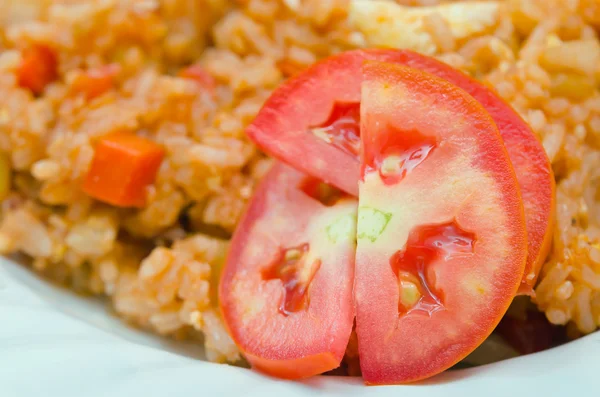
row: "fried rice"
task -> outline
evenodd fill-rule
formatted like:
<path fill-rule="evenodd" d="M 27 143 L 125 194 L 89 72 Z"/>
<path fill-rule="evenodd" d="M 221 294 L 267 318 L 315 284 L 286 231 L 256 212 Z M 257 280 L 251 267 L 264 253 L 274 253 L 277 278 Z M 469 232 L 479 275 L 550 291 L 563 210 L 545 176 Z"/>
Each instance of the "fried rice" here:
<path fill-rule="evenodd" d="M 0 251 L 5 254 L 24 253 L 34 270 L 81 293 L 104 297 L 124 320 L 159 334 L 203 341 L 209 361 L 236 362 L 241 356 L 226 331 L 217 308 L 217 284 L 230 237 L 256 184 L 271 163 L 245 136 L 244 130 L 269 94 L 282 81 L 323 57 L 348 49 L 373 46 L 387 46 L 408 48 L 432 55 L 472 75 L 492 87 L 518 111 L 538 135 L 552 163 L 557 183 L 557 219 L 551 253 L 541 272 L 534 302 L 552 324 L 567 325 L 571 338 L 591 332 L 600 326 L 600 50 L 600 2 L 593 0 L 521 0 L 444 2 L 435 0 L 400 0 L 391 13 L 391 1 L 361 0 L 1 0 L 0 7 L 0 193 L 1 200 Z M 143 209 L 124 209 L 93 201 L 81 188 L 99 137 L 124 129 L 163 145 L 166 154 Z M 33 45 L 43 45 L 53 50 L 58 60 L 58 75 L 39 96 L 19 85 L 16 73 L 25 51 Z M 73 82 L 88 70 L 115 63 L 120 70 L 111 89 L 92 99 L 72 93 Z M 214 93 L 202 88 L 195 82 L 177 75 L 180 70 L 192 64 L 199 65 L 217 81 Z"/>

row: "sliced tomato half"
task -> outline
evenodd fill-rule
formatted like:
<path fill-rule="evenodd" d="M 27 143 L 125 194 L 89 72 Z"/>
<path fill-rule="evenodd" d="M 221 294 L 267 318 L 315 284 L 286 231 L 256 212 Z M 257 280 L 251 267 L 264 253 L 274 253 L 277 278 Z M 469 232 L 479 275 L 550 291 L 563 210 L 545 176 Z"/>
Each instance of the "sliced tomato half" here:
<path fill-rule="evenodd" d="M 340 196 L 336 191 L 318 181 L 279 163 L 272 168 L 261 183 L 233 237 L 226 264 L 221 279 L 219 293 L 221 307 L 225 321 L 232 337 L 253 367 L 266 373 L 283 378 L 296 379 L 312 376 L 339 367 L 352 330 L 354 315 L 352 296 L 354 265 L 357 202 L 354 198 Z"/>
<path fill-rule="evenodd" d="M 496 126 L 484 108 L 467 93 L 444 80 L 419 70 L 387 63 L 369 62 L 364 65 L 365 80 L 362 84 L 361 123 L 363 153 L 358 214 L 355 289 L 356 325 L 362 374 L 366 382 L 372 384 L 404 383 L 426 378 L 447 369 L 473 351 L 492 331 L 506 311 L 519 285 L 525 266 L 527 247 L 524 213 L 516 177 Z"/>
<path fill-rule="evenodd" d="M 401 51 L 400 63 L 431 73 L 452 83 L 464 90 L 476 99 L 486 110 L 494 120 L 500 132 L 518 180 L 525 212 L 528 244 L 528 257 L 523 279 L 518 293 L 531 295 L 541 268 L 550 250 L 555 216 L 555 181 L 550 162 L 541 143 L 526 122 L 503 100 L 494 92 L 479 82 L 449 66 L 432 58 L 409 51 Z"/>
<path fill-rule="evenodd" d="M 555 210 L 554 179 L 550 163 L 541 144 L 537 139 L 531 129 L 511 107 L 487 87 L 457 70 L 432 58 L 407 50 L 370 49 L 345 52 L 320 62 L 285 83 L 273 93 L 246 132 L 264 151 L 306 173 L 328 182 L 353 195 L 358 195 L 360 123 L 360 84 L 362 80 L 361 68 L 365 60 L 372 60 L 402 64 L 431 73 L 451 82 L 466 91 L 482 104 L 494 120 L 502 136 L 518 178 L 526 212 L 529 250 L 527 266 L 520 292 L 531 294 L 538 274 L 550 248 Z"/>

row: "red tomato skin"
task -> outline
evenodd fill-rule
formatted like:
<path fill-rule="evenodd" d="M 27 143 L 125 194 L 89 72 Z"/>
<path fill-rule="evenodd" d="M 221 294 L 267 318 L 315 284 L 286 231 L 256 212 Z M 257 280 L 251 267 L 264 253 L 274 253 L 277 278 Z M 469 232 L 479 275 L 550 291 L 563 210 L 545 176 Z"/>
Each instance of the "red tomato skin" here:
<path fill-rule="evenodd" d="M 328 371 L 339 367 L 341 360 L 339 354 L 329 353 L 324 353 L 309 355 L 305 357 L 293 360 L 273 360 L 265 359 L 259 356 L 245 353 L 245 358 L 252 364 L 252 368 L 268 375 L 283 379 L 294 380 L 302 379 L 321 374 Z"/>
<path fill-rule="evenodd" d="M 550 162 L 541 144 L 525 121 L 502 99 L 490 89 L 463 73 L 435 59 L 407 50 L 384 49 L 353 50 L 325 59 L 284 83 L 267 101 L 247 131 L 248 136 L 267 153 L 305 173 L 328 182 L 354 196 L 358 196 L 359 164 L 358 158 L 334 147 L 306 131 L 311 126 L 319 125 L 327 120 L 335 101 L 347 103 L 360 102 L 361 67 L 366 60 L 371 60 L 402 64 L 434 74 L 460 87 L 481 103 L 494 120 L 500 131 L 519 181 L 527 219 L 529 255 L 520 293 L 531 295 L 540 269 L 550 249 L 555 213 L 555 181 Z"/>
<path fill-rule="evenodd" d="M 261 274 L 283 248 L 300 246 L 311 233 L 311 225 L 336 208 L 337 204 L 328 208 L 299 189 L 306 176 L 281 163 L 276 163 L 256 189 L 254 196 L 233 237 L 219 287 L 219 299 L 221 311 L 230 334 L 253 368 L 270 375 L 288 379 L 300 379 L 323 373 L 339 366 L 352 330 L 354 311 L 352 303 L 352 289 L 354 274 L 354 239 L 339 249 L 331 247 L 331 258 L 336 258 L 334 263 L 324 258 L 310 285 L 309 292 L 310 300 L 306 309 L 286 316 L 281 313 L 282 288 L 278 280 L 265 281 Z M 338 201 L 355 212 L 355 200 L 348 198 Z M 252 306 L 245 302 L 256 302 Z"/>
<path fill-rule="evenodd" d="M 443 91 L 430 94 L 444 99 L 437 102 L 451 102 L 477 133 L 477 155 L 471 163 L 484 174 L 493 177 L 495 190 L 500 196 L 495 200 L 500 206 L 506 228 L 502 234 L 486 236 L 480 234 L 479 218 L 472 215 L 477 203 L 462 206 L 457 210 L 447 208 L 447 196 L 439 197 L 417 195 L 414 201 L 421 202 L 423 208 L 439 207 L 442 214 L 454 216 L 460 225 L 478 236 L 474 259 L 448 259 L 436 268 L 435 287 L 443 292 L 445 309 L 428 315 L 417 312 L 398 316 L 398 280 L 390 270 L 390 253 L 370 248 L 359 240 L 356 259 L 355 300 L 357 314 L 356 325 L 362 374 L 366 384 L 400 384 L 418 381 L 440 373 L 465 357 L 481 343 L 495 328 L 510 304 L 522 278 L 526 257 L 526 242 L 525 219 L 516 178 L 498 131 L 490 117 L 472 97 L 449 83 L 417 70 L 388 64 L 370 63 L 364 67 L 369 78 L 387 82 L 391 88 L 399 82 L 407 86 L 410 93 L 418 92 L 427 94 L 427 90 L 445 87 Z M 366 99 L 361 110 L 363 151 L 375 150 L 378 138 L 369 133 L 367 122 L 378 124 L 366 114 Z M 434 186 L 439 182 L 432 173 L 429 182 L 422 172 L 385 189 L 401 188 L 415 184 L 414 189 Z M 493 267 L 488 267 L 484 253 L 498 242 L 494 238 L 504 235 L 503 246 L 510 248 Z M 481 299 L 473 299 L 472 293 L 467 294 L 462 286 L 466 278 L 472 275 L 487 282 Z M 386 198 L 393 204 L 393 197 L 397 197 L 398 206 L 403 206 L 403 199 L 382 189 L 370 195 L 380 201 Z M 414 110 L 401 119 L 396 116 L 385 116 L 397 122 L 394 127 L 405 126 L 410 118 L 417 118 Z M 367 193 L 361 181 L 360 207 L 370 203 L 362 201 Z M 422 219 L 422 224 L 437 224 L 446 219 Z M 426 159 L 414 172 L 421 172 L 430 159 Z M 383 127 L 388 119 L 378 119 Z M 402 248 L 400 242 L 393 250 Z M 439 157 L 443 149 L 436 149 Z M 394 241 L 391 236 L 384 241 Z M 438 130 L 445 130 L 443 124 Z M 385 138 L 378 139 L 385 144 Z"/>

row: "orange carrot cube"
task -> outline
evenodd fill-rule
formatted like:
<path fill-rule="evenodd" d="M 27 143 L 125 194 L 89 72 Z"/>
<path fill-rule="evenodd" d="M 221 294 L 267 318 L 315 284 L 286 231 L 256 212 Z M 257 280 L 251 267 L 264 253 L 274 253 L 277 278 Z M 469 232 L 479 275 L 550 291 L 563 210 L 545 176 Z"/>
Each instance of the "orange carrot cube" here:
<path fill-rule="evenodd" d="M 38 95 L 42 93 L 47 85 L 58 77 L 57 64 L 58 64 L 55 52 L 49 47 L 41 45 L 37 45 L 27 49 L 23 53 L 20 65 L 17 70 L 17 75 L 18 83 L 21 87 L 30 89 L 34 94 Z"/>
<path fill-rule="evenodd" d="M 153 184 L 164 155 L 164 151 L 162 147 L 150 140 L 128 133 L 117 133 L 103 137 L 97 144 L 92 162 L 82 189 L 90 196 L 100 201 L 121 207 L 144 207 L 146 200 L 146 192 L 149 185 Z"/>

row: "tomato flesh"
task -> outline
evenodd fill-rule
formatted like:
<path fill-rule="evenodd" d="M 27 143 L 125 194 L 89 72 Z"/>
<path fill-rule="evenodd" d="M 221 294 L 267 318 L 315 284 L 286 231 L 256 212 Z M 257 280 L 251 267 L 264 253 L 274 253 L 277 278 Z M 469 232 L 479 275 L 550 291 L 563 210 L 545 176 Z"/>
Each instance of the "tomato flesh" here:
<path fill-rule="evenodd" d="M 518 179 L 526 214 L 528 237 L 528 257 L 526 269 L 519 292 L 532 295 L 537 276 L 550 248 L 555 211 L 555 183 L 550 163 L 541 144 L 537 139 L 531 129 L 512 108 L 487 87 L 453 68 L 432 58 L 407 50 L 370 49 L 345 52 L 318 63 L 285 83 L 274 92 L 247 131 L 250 138 L 267 153 L 291 165 L 305 173 L 326 181 L 355 196 L 358 194 L 359 166 L 357 144 L 360 131 L 357 126 L 361 119 L 354 113 L 348 116 L 348 107 L 358 109 L 360 100 L 361 67 L 366 60 L 372 60 L 402 64 L 431 73 L 452 83 L 473 96 L 486 110 L 494 120 L 501 134 Z M 409 154 L 405 166 L 408 172 L 414 161 Z"/>
<path fill-rule="evenodd" d="M 323 187 L 321 183 L 281 163 L 276 163 L 258 187 L 250 204 L 233 237 L 226 264 L 220 281 L 219 296 L 223 316 L 232 337 L 253 367 L 266 373 L 284 378 L 295 379 L 307 377 L 325 372 L 339 366 L 352 330 L 354 314 L 352 302 L 356 224 L 356 200 Z"/>
<path fill-rule="evenodd" d="M 500 135 L 493 121 L 481 105 L 465 92 L 442 79 L 421 71 L 389 63 L 367 62 L 364 67 L 361 108 L 361 138 L 363 150 L 358 215 L 355 284 L 356 328 L 363 379 L 370 384 L 406 383 L 429 377 L 450 367 L 474 350 L 495 328 L 510 304 L 523 276 L 527 252 L 525 221 L 518 183 Z M 403 166 L 412 153 L 418 153 L 410 167 Z M 383 174 L 384 163 L 388 169 Z"/>

